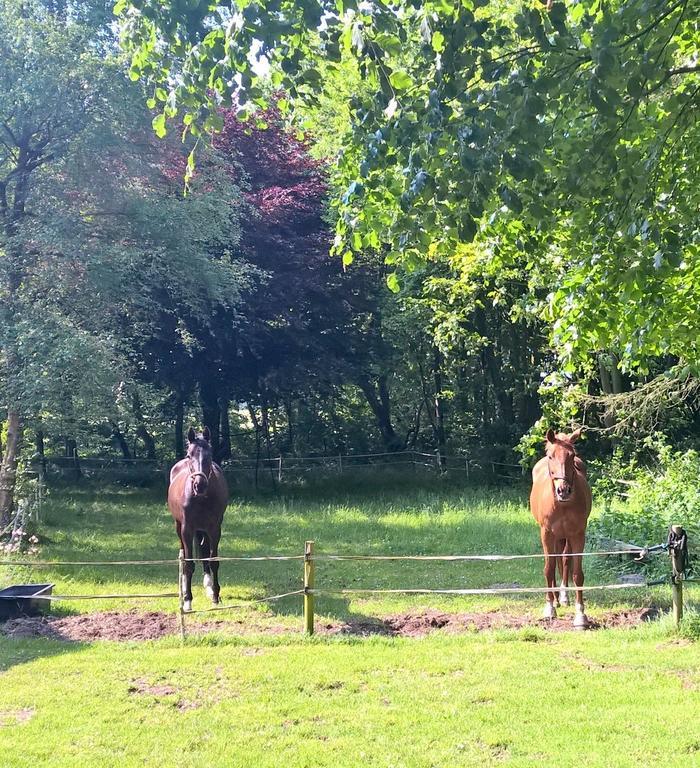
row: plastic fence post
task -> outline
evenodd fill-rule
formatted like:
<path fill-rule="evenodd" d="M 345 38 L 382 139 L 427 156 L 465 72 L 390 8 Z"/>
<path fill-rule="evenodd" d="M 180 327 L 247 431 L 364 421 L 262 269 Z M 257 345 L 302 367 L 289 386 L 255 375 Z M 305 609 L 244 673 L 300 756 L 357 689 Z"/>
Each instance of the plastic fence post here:
<path fill-rule="evenodd" d="M 178 566 L 178 586 L 179 608 L 180 639 L 184 642 L 186 636 L 185 623 L 184 600 L 183 582 L 184 578 L 184 550 L 181 549 L 179 553 Z"/>
<path fill-rule="evenodd" d="M 305 632 L 309 635 L 314 634 L 314 595 L 308 591 L 314 587 L 315 565 L 313 558 L 314 541 L 306 541 L 304 555 L 304 587 L 303 608 Z"/>

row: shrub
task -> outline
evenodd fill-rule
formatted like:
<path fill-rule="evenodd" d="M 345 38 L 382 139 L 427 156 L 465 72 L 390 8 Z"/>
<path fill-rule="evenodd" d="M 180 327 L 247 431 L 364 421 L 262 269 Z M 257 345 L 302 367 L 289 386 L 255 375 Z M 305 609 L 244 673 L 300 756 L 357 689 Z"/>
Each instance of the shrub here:
<path fill-rule="evenodd" d="M 589 530 L 594 535 L 620 540 L 644 546 L 665 542 L 671 524 L 680 524 L 687 530 L 691 553 L 700 551 L 700 455 L 696 450 L 676 451 L 663 440 L 655 438 L 645 441 L 654 459 L 647 468 L 629 464 L 624 468 L 613 465 L 595 485 L 596 498 L 603 496 L 603 510 L 591 521 Z M 624 499 L 612 493 L 614 487 L 613 478 L 622 476 L 630 479 L 633 483 L 627 487 L 628 497 Z M 655 558 L 650 567 L 649 577 L 669 573 L 669 563 L 662 558 Z"/>

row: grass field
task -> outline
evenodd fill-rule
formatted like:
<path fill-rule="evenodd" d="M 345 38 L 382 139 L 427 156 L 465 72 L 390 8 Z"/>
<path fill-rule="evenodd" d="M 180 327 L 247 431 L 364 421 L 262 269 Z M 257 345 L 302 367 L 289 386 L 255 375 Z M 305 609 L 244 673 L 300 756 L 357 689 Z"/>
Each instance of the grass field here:
<path fill-rule="evenodd" d="M 181 766 L 205 763 L 214 766 L 403 766 L 540 765 L 575 766 L 700 765 L 700 741 L 695 724 L 700 714 L 700 650 L 697 644 L 676 635 L 667 617 L 634 629 L 550 633 L 533 624 L 523 629 L 451 635 L 439 631 L 422 638 L 301 636 L 300 597 L 231 613 L 231 621 L 244 619 L 249 629 L 237 636 L 223 631 L 181 643 L 174 638 L 138 643 L 69 643 L 45 639 L 0 639 L 0 766 Z M 318 552 L 381 554 L 536 553 L 539 535 L 526 507 L 526 492 L 364 483 L 361 489 L 303 490 L 283 496 L 237 500 L 227 512 L 221 555 L 301 554 L 305 539 L 315 539 Z M 40 557 L 48 560 L 155 559 L 176 557 L 177 542 L 159 490 L 84 488 L 55 491 L 45 507 Z M 464 587 L 511 583 L 540 586 L 540 560 L 499 563 L 318 563 L 317 585 L 331 587 Z M 381 616 L 429 607 L 450 611 L 493 610 L 539 614 L 542 597 L 320 597 L 317 602 L 321 621 Z M 53 568 L 40 571 L 4 567 L 3 580 L 49 577 L 62 595 L 173 590 L 176 586 L 176 566 Z M 221 573 L 223 602 L 251 599 L 300 587 L 301 562 L 223 563 Z M 607 596 L 592 593 L 590 615 L 616 607 L 668 601 L 668 588 Z M 123 600 L 61 603 L 53 611 L 60 613 L 133 607 Z M 139 608 L 175 612 L 176 600 L 140 602 Z M 589 560 L 588 582 L 608 581 Z M 207 607 L 200 586 L 194 607 Z"/>

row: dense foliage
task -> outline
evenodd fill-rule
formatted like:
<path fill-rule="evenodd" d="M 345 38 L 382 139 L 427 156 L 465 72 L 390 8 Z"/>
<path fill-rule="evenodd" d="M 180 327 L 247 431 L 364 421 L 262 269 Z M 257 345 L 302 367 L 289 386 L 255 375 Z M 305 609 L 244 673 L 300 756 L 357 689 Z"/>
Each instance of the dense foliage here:
<path fill-rule="evenodd" d="M 543 429 L 582 421 L 601 432 L 584 447 L 588 458 L 615 450 L 621 465 L 640 454 L 638 437 L 662 430 L 676 444 L 694 445 L 700 432 L 697 305 L 700 280 L 698 197 L 698 1 L 627 0 L 505 4 L 496 0 L 407 3 L 281 2 L 264 0 L 231 13 L 229 2 L 158 3 L 151 0 L 120 0 L 116 7 L 129 60 L 120 51 L 105 0 L 0 0 L 0 404 L 8 416 L 1 437 L 0 518 L 12 507 L 16 461 L 64 453 L 78 474 L 81 454 L 106 454 L 163 461 L 182 455 L 183 426 L 189 421 L 210 425 L 217 458 L 416 450 L 463 455 L 482 463 L 510 459 L 517 444 L 528 461 L 540 453 Z"/>
<path fill-rule="evenodd" d="M 627 464 L 617 467 L 619 475 L 624 475 L 624 485 L 608 480 L 603 476 L 593 488 L 604 509 L 593 521 L 592 530 L 595 535 L 632 542 L 640 542 L 642 546 L 666 542 L 670 525 L 680 524 L 684 527 L 695 551 L 695 542 L 700 541 L 700 455 L 696 450 L 678 451 L 661 439 L 644 441 L 646 462 Z M 668 565 L 665 557 L 653 559 L 647 571 L 661 577 L 668 573 Z M 693 569 L 697 571 L 697 562 L 692 562 Z"/>
<path fill-rule="evenodd" d="M 697 60 L 700 8 L 695 0 L 632 0 L 505 4 L 496 1 L 440 2 L 259 2 L 231 14 L 228 3 L 206 1 L 183 6 L 124 0 L 117 3 L 135 77 L 145 76 L 161 90 L 163 117 L 180 115 L 191 130 L 216 127 L 216 104 L 233 99 L 251 106 L 265 101 L 254 59 L 265 56 L 272 64 L 272 82 L 286 87 L 297 104 L 313 105 L 326 84 L 334 88 L 333 71 L 351 59 L 368 86 L 346 97 L 352 127 L 336 172 L 344 190 L 338 202 L 338 250 L 348 262 L 353 252 L 381 248 L 388 262 L 411 270 L 431 258 L 451 258 L 459 244 L 476 240 L 492 248 L 491 269 L 507 266 L 527 253 L 533 286 L 547 291 L 540 308 L 551 322 L 552 339 L 564 364 L 586 363 L 590 349 L 613 349 L 625 364 L 646 367 L 648 359 L 663 353 L 681 357 L 697 369 L 698 325 L 686 309 L 697 304 L 698 267 L 697 118 L 700 82 Z"/>

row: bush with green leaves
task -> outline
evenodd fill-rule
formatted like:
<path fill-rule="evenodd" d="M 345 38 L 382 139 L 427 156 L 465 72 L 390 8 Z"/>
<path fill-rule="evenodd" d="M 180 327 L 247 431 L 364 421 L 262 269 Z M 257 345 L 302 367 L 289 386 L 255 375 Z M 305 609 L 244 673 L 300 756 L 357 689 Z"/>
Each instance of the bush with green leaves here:
<path fill-rule="evenodd" d="M 655 459 L 648 465 L 627 467 L 627 475 L 631 481 L 625 498 L 612 495 L 603 496 L 602 509 L 591 521 L 589 531 L 595 536 L 620 540 L 644 546 L 666 542 L 669 527 L 674 524 L 682 525 L 688 534 L 691 555 L 700 551 L 700 453 L 694 449 L 678 451 L 661 439 L 650 438 L 644 443 Z M 662 556 L 653 558 L 647 576 L 669 574 L 668 558 Z M 595 488 L 600 491 L 614 487 L 614 472 L 609 471 Z"/>

